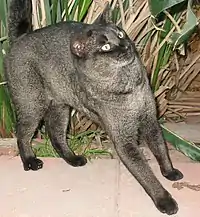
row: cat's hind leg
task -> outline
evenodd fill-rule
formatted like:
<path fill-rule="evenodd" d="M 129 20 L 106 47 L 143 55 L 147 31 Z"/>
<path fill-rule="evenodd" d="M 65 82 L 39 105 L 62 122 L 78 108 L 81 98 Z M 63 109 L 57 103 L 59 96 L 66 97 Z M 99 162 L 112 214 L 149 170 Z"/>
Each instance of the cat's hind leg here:
<path fill-rule="evenodd" d="M 43 167 L 43 163 L 40 159 L 36 158 L 31 146 L 31 141 L 36 129 L 37 128 L 39 123 L 42 118 L 42 112 L 35 110 L 32 108 L 34 110 L 20 111 L 20 113 L 18 109 L 17 116 L 17 122 L 16 129 L 17 143 L 21 159 L 22 159 L 23 165 L 25 171 L 32 170 L 37 170 L 42 168 Z"/>
<path fill-rule="evenodd" d="M 45 117 L 45 127 L 50 138 L 52 144 L 55 149 L 59 155 L 61 157 L 69 164 L 75 167 L 86 165 L 87 161 L 85 157 L 80 155 L 75 155 L 75 154 L 68 145 L 67 142 L 67 131 L 70 115 L 70 107 L 66 105 L 62 104 L 57 104 L 56 102 L 52 101 L 50 104 L 48 111 Z"/>

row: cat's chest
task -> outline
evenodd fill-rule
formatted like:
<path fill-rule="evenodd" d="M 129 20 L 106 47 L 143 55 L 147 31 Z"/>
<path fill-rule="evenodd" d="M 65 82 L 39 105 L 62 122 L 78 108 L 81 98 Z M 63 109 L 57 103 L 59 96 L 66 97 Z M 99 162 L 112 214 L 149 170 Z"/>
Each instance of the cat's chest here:
<path fill-rule="evenodd" d="M 104 89 L 111 93 L 120 94 L 128 94 L 132 92 L 139 91 L 141 91 L 142 88 L 145 83 L 145 76 L 143 72 L 137 68 L 132 65 L 124 66 L 120 66 L 120 65 L 116 67 L 115 66 L 108 69 L 108 73 L 111 75 L 108 78 L 107 82 L 102 83 L 102 89 Z M 98 85 L 101 86 L 101 82 L 100 81 Z"/>

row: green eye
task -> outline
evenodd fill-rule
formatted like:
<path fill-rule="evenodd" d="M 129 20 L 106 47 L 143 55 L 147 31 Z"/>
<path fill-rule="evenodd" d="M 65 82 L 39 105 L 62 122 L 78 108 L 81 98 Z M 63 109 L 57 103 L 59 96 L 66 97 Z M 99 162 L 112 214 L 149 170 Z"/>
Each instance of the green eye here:
<path fill-rule="evenodd" d="M 124 38 L 124 33 L 120 31 L 118 34 L 118 36 L 120 39 Z"/>
<path fill-rule="evenodd" d="M 110 44 L 106 44 L 104 45 L 100 48 L 104 51 L 109 51 L 111 48 Z"/>

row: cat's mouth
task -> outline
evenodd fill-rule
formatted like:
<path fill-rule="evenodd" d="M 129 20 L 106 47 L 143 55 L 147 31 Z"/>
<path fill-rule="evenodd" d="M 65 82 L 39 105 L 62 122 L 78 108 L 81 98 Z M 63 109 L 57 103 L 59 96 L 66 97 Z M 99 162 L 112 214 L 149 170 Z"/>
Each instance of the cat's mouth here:
<path fill-rule="evenodd" d="M 132 64 L 135 58 L 134 52 L 133 51 L 131 47 L 131 46 L 125 51 L 123 51 L 118 54 L 118 62 L 122 62 L 124 66 L 125 65 L 129 65 Z"/>
<path fill-rule="evenodd" d="M 133 55 L 131 58 L 122 62 L 120 63 L 122 64 L 118 64 L 122 67 L 127 66 L 132 64 L 133 63 L 135 59 Z"/>
<path fill-rule="evenodd" d="M 131 55 L 127 57 L 127 54 L 124 54 L 121 58 L 117 60 L 117 62 L 113 65 L 116 67 L 122 67 L 127 66 L 133 64 L 134 60 L 135 60 L 135 56 L 133 55 Z"/>

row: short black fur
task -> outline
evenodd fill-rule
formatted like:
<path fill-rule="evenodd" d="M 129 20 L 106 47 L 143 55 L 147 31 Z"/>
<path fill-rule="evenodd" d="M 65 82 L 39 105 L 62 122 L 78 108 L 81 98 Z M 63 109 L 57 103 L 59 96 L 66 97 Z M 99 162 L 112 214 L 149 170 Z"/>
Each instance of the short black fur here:
<path fill-rule="evenodd" d="M 9 37 L 11 45 L 10 50 L 4 61 L 5 74 L 17 118 L 16 133 L 20 154 L 25 170 L 39 170 L 43 165 L 41 160 L 37 159 L 31 147 L 30 142 L 41 120 L 45 120 L 45 127 L 54 148 L 63 159 L 72 166 L 84 166 L 87 161 L 85 157 L 76 155 L 67 144 L 66 138 L 71 108 L 75 109 L 83 113 L 103 128 L 109 136 L 121 160 L 130 172 L 139 182 L 160 211 L 169 215 L 176 213 L 178 209 L 178 205 L 157 179 L 147 163 L 143 154 L 138 146 L 145 140 L 158 161 L 162 174 L 170 180 L 177 180 L 183 177 L 181 172 L 173 168 L 157 117 L 155 102 L 148 80 L 146 70 L 133 43 L 124 31 L 111 22 L 109 16 L 109 4 L 105 9 L 101 16 L 91 25 L 78 22 L 63 22 L 34 31 L 32 31 L 31 14 L 31 0 L 11 0 L 9 23 Z"/>

